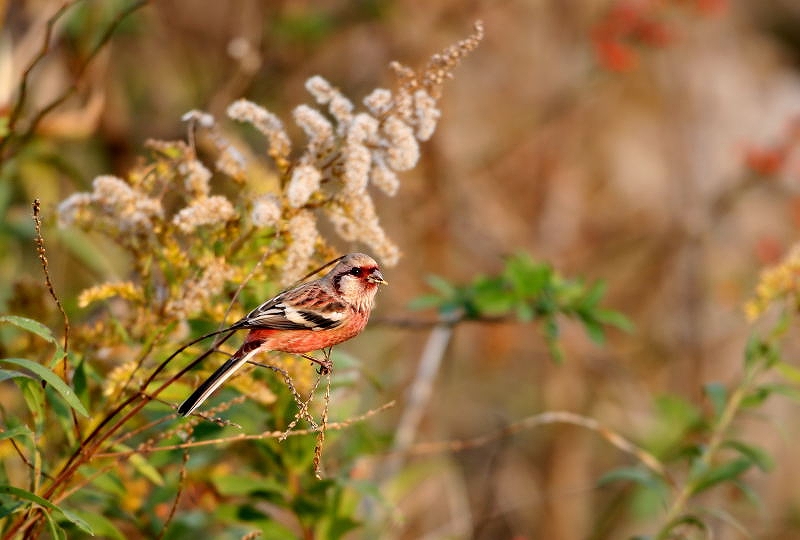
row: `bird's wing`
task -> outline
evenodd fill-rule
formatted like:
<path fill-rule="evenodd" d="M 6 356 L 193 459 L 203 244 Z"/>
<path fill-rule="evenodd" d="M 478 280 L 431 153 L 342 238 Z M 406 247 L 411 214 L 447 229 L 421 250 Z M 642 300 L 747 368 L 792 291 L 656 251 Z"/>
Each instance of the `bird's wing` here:
<path fill-rule="evenodd" d="M 309 330 L 316 331 L 336 328 L 341 325 L 346 315 L 346 305 L 339 301 L 331 294 L 316 283 L 308 283 L 297 288 L 289 290 L 265 302 L 253 310 L 244 318 L 235 325 L 241 328 L 249 328 L 285 330 Z"/>

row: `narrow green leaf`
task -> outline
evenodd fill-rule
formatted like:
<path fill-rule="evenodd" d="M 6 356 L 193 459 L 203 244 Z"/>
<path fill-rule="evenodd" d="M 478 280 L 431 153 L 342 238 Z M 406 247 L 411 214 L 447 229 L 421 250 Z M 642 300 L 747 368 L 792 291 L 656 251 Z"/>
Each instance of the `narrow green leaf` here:
<path fill-rule="evenodd" d="M 77 444 L 74 428 L 72 414 L 72 410 L 68 404 L 61 398 L 52 385 L 47 385 L 44 389 L 45 395 L 50 406 L 48 411 L 50 419 L 54 416 L 62 430 L 67 437 L 67 443 L 71 446 Z M 48 422 L 48 427 L 53 425 Z"/>
<path fill-rule="evenodd" d="M 596 345 L 603 345 L 605 342 L 605 334 L 602 325 L 595 319 L 588 317 L 581 317 L 581 321 L 588 336 Z"/>
<path fill-rule="evenodd" d="M 736 479 L 751 467 L 753 463 L 750 458 L 739 458 L 709 469 L 702 474 L 693 485 L 692 493 L 696 494 L 706 490 L 713 486 L 722 482 L 731 481 Z"/>
<path fill-rule="evenodd" d="M 91 405 L 89 401 L 88 378 L 86 363 L 82 358 L 81 360 L 77 365 L 74 372 L 72 381 L 75 392 L 81 402 L 89 404 L 90 409 Z"/>
<path fill-rule="evenodd" d="M 620 467 L 602 475 L 596 483 L 601 486 L 618 481 L 629 481 L 650 488 L 658 486 L 660 482 L 650 471 L 639 467 Z"/>
<path fill-rule="evenodd" d="M 126 536 L 119 530 L 113 522 L 101 514 L 82 510 L 73 510 L 72 513 L 78 516 L 88 524 L 99 538 L 117 540 L 126 540 Z"/>
<path fill-rule="evenodd" d="M 800 389 L 794 386 L 782 384 L 770 384 L 766 385 L 763 385 L 763 387 L 768 389 L 770 393 L 779 394 L 790 399 L 796 403 L 800 403 Z"/>
<path fill-rule="evenodd" d="M 0 382 L 16 378 L 27 378 L 33 380 L 37 380 L 30 375 L 26 373 L 14 370 L 0 369 Z"/>
<path fill-rule="evenodd" d="M 0 361 L 22 367 L 31 371 L 52 386 L 64 399 L 67 403 L 81 415 L 88 417 L 88 412 L 78 398 L 74 391 L 59 377 L 52 371 L 38 363 L 26 359 L 10 358 L 0 360 Z"/>
<path fill-rule="evenodd" d="M 425 295 L 417 297 L 411 300 L 408 305 L 409 309 L 416 310 L 422 310 L 432 308 L 438 308 L 442 304 L 443 300 L 439 295 Z"/>
<path fill-rule="evenodd" d="M 52 540 L 67 540 L 65 531 L 57 524 L 50 512 L 45 512 L 44 514 L 50 533 Z"/>
<path fill-rule="evenodd" d="M 27 507 L 25 503 L 19 501 L 9 504 L 5 507 L 6 501 L 0 501 L 0 520 L 14 513 Z"/>
<path fill-rule="evenodd" d="M 528 303 L 521 303 L 517 305 L 516 312 L 517 319 L 522 322 L 529 322 L 533 320 L 535 316 L 534 308 Z"/>
<path fill-rule="evenodd" d="M 553 271 L 549 265 L 535 262 L 527 253 L 519 253 L 507 260 L 504 275 L 520 298 L 527 299 L 531 299 L 541 294 L 542 290 L 546 288 L 551 282 Z"/>
<path fill-rule="evenodd" d="M 603 309 L 597 309 L 592 311 L 593 314 L 597 321 L 604 324 L 615 327 L 620 330 L 630 333 L 635 330 L 635 326 L 626 316 L 619 312 L 613 310 Z"/>
<path fill-rule="evenodd" d="M 29 427 L 25 425 L 20 425 L 0 432 L 0 440 L 2 440 L 17 437 L 23 435 L 30 437 L 32 435 L 31 431 Z"/>
<path fill-rule="evenodd" d="M 19 316 L 9 315 L 0 316 L 0 323 L 6 322 L 33 333 L 52 343 L 57 344 L 56 340 L 51 330 L 43 324 L 35 320 Z"/>
<path fill-rule="evenodd" d="M 776 371 L 784 378 L 788 381 L 796 384 L 800 384 L 800 369 L 792 365 L 785 362 L 778 362 L 775 367 Z"/>
<path fill-rule="evenodd" d="M 758 507 L 762 507 L 762 502 L 760 496 L 756 493 L 754 489 L 745 482 L 737 479 L 732 482 L 742 493 L 753 506 Z"/>
<path fill-rule="evenodd" d="M 741 403 L 741 407 L 746 408 L 752 408 L 760 406 L 772 393 L 773 389 L 773 385 L 763 385 L 757 388 L 756 388 L 749 394 L 742 399 Z"/>
<path fill-rule="evenodd" d="M 39 435 L 43 433 L 45 415 L 44 402 L 44 391 L 39 381 L 26 378 L 20 378 L 15 381 L 20 388 L 27 407 L 33 418 L 34 424 L 33 428 L 35 433 Z"/>
<path fill-rule="evenodd" d="M 605 281 L 600 280 L 593 284 L 584 297 L 581 303 L 584 308 L 589 309 L 596 307 L 604 295 L 607 288 Z"/>
<path fill-rule="evenodd" d="M 164 482 L 163 478 L 156 468 L 152 464 L 147 461 L 145 457 L 139 454 L 132 454 L 129 458 L 131 463 L 137 471 L 156 485 L 163 486 Z"/>
<path fill-rule="evenodd" d="M 514 303 L 514 296 L 510 291 L 506 290 L 503 281 L 496 278 L 478 278 L 471 286 L 470 297 L 471 295 L 475 306 L 482 315 L 498 316 L 506 314 L 512 307 Z"/>
<path fill-rule="evenodd" d="M 89 534 L 94 534 L 90 526 L 82 519 L 71 511 L 66 510 L 47 500 L 29 491 L 9 485 L 0 485 L 0 493 L 4 493 L 12 495 L 18 498 L 32 502 L 50 510 L 60 513 L 71 522 Z"/>
<path fill-rule="evenodd" d="M 657 538 L 673 538 L 674 536 L 670 534 L 674 529 L 680 526 L 688 525 L 697 529 L 703 533 L 707 537 L 709 532 L 708 527 L 699 517 L 691 514 L 687 514 L 678 517 L 666 525 Z"/>
<path fill-rule="evenodd" d="M 445 297 L 449 297 L 453 296 L 456 290 L 456 287 L 444 278 L 436 275 L 430 275 L 425 279 L 429 286 Z"/>
<path fill-rule="evenodd" d="M 764 472 L 768 472 L 773 469 L 775 464 L 773 458 L 764 450 L 758 447 L 750 445 L 740 441 L 732 440 L 724 442 L 724 446 L 731 448 L 739 452 L 744 457 L 748 459 L 755 465 Z"/>
<path fill-rule="evenodd" d="M 723 411 L 727 401 L 727 390 L 723 384 L 716 382 L 711 382 L 704 385 L 704 392 L 709 399 L 714 410 L 715 417 L 718 417 Z"/>
<path fill-rule="evenodd" d="M 751 336 L 748 340 L 744 350 L 745 358 L 745 366 L 749 367 L 761 356 L 762 352 L 762 343 L 759 338 L 755 336 Z"/>
<path fill-rule="evenodd" d="M 243 475 L 226 475 L 224 476 L 217 476 L 212 479 L 212 483 L 219 493 L 224 496 L 230 497 L 251 495 L 257 493 L 266 494 L 273 493 L 285 496 L 288 491 L 285 485 L 271 478 L 249 476 Z"/>

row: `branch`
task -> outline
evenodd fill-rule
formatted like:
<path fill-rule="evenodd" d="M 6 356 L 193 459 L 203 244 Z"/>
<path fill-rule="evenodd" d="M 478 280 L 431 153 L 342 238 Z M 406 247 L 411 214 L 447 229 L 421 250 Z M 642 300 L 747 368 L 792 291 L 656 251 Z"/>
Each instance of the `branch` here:
<path fill-rule="evenodd" d="M 219 438 L 144 449 L 128 451 L 97 453 L 95 457 L 125 457 L 137 454 L 148 454 L 154 452 L 166 451 L 237 442 L 249 440 L 279 439 L 285 435 L 285 431 L 266 431 L 259 434 L 242 434 L 230 437 L 223 437 Z M 396 401 L 391 401 L 375 409 L 370 410 L 359 416 L 338 422 L 328 423 L 325 430 L 340 430 L 348 427 L 355 423 L 363 421 L 394 406 Z M 322 426 L 289 432 L 288 436 L 298 436 L 319 433 L 322 429 Z"/>
<path fill-rule="evenodd" d="M 517 434 L 522 431 L 543 425 L 563 423 L 580 426 L 596 432 L 603 438 L 618 449 L 637 458 L 642 464 L 663 478 L 670 484 L 675 485 L 665 467 L 658 458 L 630 441 L 617 432 L 603 425 L 595 419 L 566 411 L 549 411 L 528 417 L 520 421 L 511 424 L 497 431 L 470 439 L 422 443 L 412 446 L 406 453 L 411 456 L 417 456 L 448 452 L 458 452 L 482 446 L 496 440 Z"/>

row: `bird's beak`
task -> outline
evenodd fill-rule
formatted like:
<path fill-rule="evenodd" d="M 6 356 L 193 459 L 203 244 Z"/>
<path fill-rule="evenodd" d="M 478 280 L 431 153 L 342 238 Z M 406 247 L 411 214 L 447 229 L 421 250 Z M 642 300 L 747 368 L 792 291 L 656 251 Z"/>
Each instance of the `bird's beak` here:
<path fill-rule="evenodd" d="M 367 281 L 378 284 L 388 285 L 388 282 L 384 278 L 380 271 L 376 269 L 371 272 L 371 274 L 367 277 Z"/>

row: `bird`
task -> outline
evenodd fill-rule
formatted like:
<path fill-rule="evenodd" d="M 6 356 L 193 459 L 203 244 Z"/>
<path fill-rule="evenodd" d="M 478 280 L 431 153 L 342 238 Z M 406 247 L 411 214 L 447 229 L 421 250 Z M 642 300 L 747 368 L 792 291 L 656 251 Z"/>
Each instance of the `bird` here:
<path fill-rule="evenodd" d="M 319 270 L 334 265 L 332 269 L 322 277 L 301 284 L 282 292 L 258 306 L 241 319 L 224 329 L 208 335 L 227 333 L 223 341 L 240 329 L 249 329 L 244 342 L 237 351 L 195 390 L 178 408 L 178 413 L 183 416 L 191 414 L 241 367 L 257 354 L 268 351 L 304 354 L 336 345 L 357 336 L 367 324 L 379 285 L 388 285 L 375 259 L 363 253 L 350 253 L 328 263 Z M 321 372 L 327 372 L 331 367 L 329 361 L 321 361 L 308 357 L 321 365 Z M 198 339 L 179 349 L 175 354 L 186 348 Z"/>

